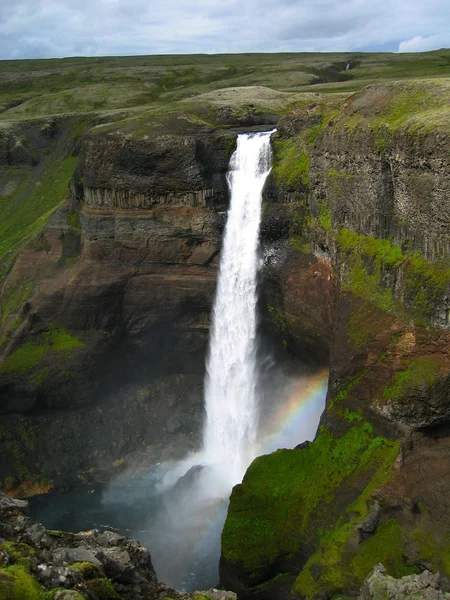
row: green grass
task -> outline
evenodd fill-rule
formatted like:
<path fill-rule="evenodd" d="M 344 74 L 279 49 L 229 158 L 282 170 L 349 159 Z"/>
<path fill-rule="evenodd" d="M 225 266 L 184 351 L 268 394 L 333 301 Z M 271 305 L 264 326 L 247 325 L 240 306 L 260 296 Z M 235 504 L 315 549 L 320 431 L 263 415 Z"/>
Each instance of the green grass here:
<path fill-rule="evenodd" d="M 450 125 L 448 114 L 450 99 L 450 81 L 447 77 L 440 79 L 430 79 L 376 83 L 365 88 L 348 100 L 344 108 L 336 118 L 336 124 L 351 131 L 358 127 L 371 128 L 374 146 L 381 154 L 385 153 L 391 143 L 393 134 L 400 129 L 416 134 L 442 130 L 449 131 Z"/>
<path fill-rule="evenodd" d="M 309 53 L 190 55 L 76 58 L 39 60 L 0 61 L 0 119 L 20 119 L 52 114 L 94 111 L 108 111 L 164 104 L 189 98 L 219 89 L 240 86 L 265 86 L 276 90 L 294 93 L 309 91 L 330 94 L 355 91 L 372 82 L 430 77 L 438 78 L 449 74 L 449 50 L 416 54 L 362 53 Z M 344 67 L 351 60 L 354 68 L 347 72 Z"/>
<path fill-rule="evenodd" d="M 50 217 L 62 202 L 66 199 L 69 182 L 77 163 L 77 158 L 71 156 L 63 160 L 55 160 L 50 164 L 25 201 L 20 202 L 14 197 L 10 197 L 3 200 L 0 205 L 0 281 L 4 276 L 17 253 L 30 237 L 38 234 Z"/>

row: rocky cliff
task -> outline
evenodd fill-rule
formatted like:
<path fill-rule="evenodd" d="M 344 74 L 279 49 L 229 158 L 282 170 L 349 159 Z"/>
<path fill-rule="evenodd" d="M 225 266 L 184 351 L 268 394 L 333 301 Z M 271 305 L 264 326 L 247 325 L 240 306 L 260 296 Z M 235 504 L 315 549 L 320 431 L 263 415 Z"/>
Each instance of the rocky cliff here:
<path fill-rule="evenodd" d="M 391 576 L 400 576 L 426 567 L 449 575 L 448 514 L 450 475 L 448 468 L 449 427 L 448 378 L 450 371 L 448 306 L 450 275 L 447 265 L 448 245 L 450 165 L 448 161 L 449 91 L 447 83 L 399 84 L 369 86 L 332 111 L 318 104 L 286 116 L 279 122 L 272 182 L 267 192 L 270 201 L 281 202 L 292 211 L 292 226 L 287 235 L 287 261 L 275 276 L 289 296 L 306 275 L 301 265 L 312 261 L 327 267 L 314 269 L 314 282 L 328 274 L 335 283 L 333 296 L 329 285 L 321 288 L 322 317 L 314 332 L 316 339 L 330 339 L 330 375 L 327 405 L 315 442 L 293 450 L 283 450 L 254 460 L 241 485 L 235 486 L 222 538 L 221 574 L 223 583 L 244 598 L 331 597 L 336 594 L 355 595 L 373 564 L 383 562 Z M 289 324 L 289 306 L 279 305 L 282 321 Z M 287 281 L 282 274 L 295 259 L 297 267 Z M 308 299 L 297 287 L 299 297 Z"/>
<path fill-rule="evenodd" d="M 169 128 L 152 136 L 133 136 L 117 127 L 111 132 L 98 127 L 82 140 L 68 199 L 49 220 L 44 230 L 23 249 L 2 286 L 1 437 L 4 448 L 0 462 L 3 484 L 12 489 L 20 484 L 22 491 L 69 485 L 106 477 L 124 467 L 124 458 L 137 451 L 151 462 L 175 450 L 180 454 L 196 445 L 202 421 L 202 388 L 209 319 L 217 267 L 217 257 L 227 201 L 225 176 L 236 133 L 207 130 L 174 132 Z"/>
<path fill-rule="evenodd" d="M 129 540 L 124 536 L 110 531 L 100 532 L 96 530 L 77 533 L 69 533 L 58 531 L 48 531 L 39 523 L 33 522 L 28 515 L 27 501 L 15 500 L 0 493 L 0 599 L 5 600 L 82 600 L 88 598 L 92 600 L 149 600 L 166 598 L 170 600 L 237 600 L 234 593 L 212 589 L 191 594 L 177 592 L 157 580 L 148 550 L 135 541 Z"/>
<path fill-rule="evenodd" d="M 262 232 L 264 255 L 261 310 L 263 328 L 284 358 L 331 365 L 327 407 L 315 442 L 258 458 L 233 492 L 222 540 L 221 578 L 226 588 L 236 590 L 242 598 L 331 597 L 335 594 L 355 595 L 375 563 L 383 562 L 390 576 L 400 577 L 427 568 L 449 576 L 449 530 L 448 407 L 450 271 L 447 267 L 450 171 L 448 161 L 448 84 L 443 81 L 369 86 L 353 96 L 329 99 L 311 94 L 280 119 L 274 143 L 274 168 L 266 189 Z M 202 419 L 202 382 L 210 312 L 217 270 L 217 260 L 227 201 L 225 174 L 237 131 L 247 126 L 274 124 L 279 117 L 251 109 L 235 112 L 221 108 L 215 111 L 175 112 L 166 117 L 146 115 L 95 126 L 67 151 L 78 158 L 71 166 L 69 196 L 17 258 L 2 286 L 1 405 L 2 414 L 0 472 L 5 488 L 26 493 L 109 478 L 130 463 L 150 463 L 196 446 Z M 9 149 L 4 160 L 16 160 Z"/>

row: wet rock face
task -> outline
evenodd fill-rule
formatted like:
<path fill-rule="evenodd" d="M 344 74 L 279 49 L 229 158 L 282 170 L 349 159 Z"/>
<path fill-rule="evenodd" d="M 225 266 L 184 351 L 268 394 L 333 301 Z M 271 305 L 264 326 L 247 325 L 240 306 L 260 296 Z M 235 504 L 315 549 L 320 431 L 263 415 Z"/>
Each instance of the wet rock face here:
<path fill-rule="evenodd" d="M 293 248 L 282 248 L 266 243 L 265 247 L 266 253 L 266 266 L 264 272 L 264 289 L 267 308 L 264 315 L 264 328 L 275 333 L 276 339 L 281 340 L 284 352 L 293 359 L 305 364 L 318 367 L 329 366 L 330 350 L 333 338 L 335 313 L 338 287 L 336 278 L 329 262 Z"/>

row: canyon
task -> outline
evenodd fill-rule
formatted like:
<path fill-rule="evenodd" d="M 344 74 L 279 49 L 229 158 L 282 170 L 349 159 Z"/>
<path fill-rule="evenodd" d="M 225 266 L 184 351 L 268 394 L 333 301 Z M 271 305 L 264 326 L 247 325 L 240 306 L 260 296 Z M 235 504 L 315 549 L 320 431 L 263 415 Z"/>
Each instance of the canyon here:
<path fill-rule="evenodd" d="M 265 186 L 261 232 L 262 259 L 259 310 L 263 341 L 287 374 L 329 367 L 327 405 L 314 441 L 256 458 L 233 491 L 222 537 L 221 584 L 242 598 L 330 598 L 337 594 L 355 597 L 374 565 L 381 562 L 394 578 L 429 570 L 449 576 L 449 474 L 450 271 L 448 267 L 450 203 L 450 88 L 447 79 L 375 82 L 353 93 L 324 94 L 307 90 L 280 106 L 268 88 L 250 87 L 231 104 L 227 90 L 160 112 L 48 116 L 3 124 L 0 133 L 1 194 L 18 198 L 34 183 L 34 206 L 40 187 L 64 188 L 60 201 L 45 207 L 46 222 L 20 239 L 11 233 L 11 248 L 2 255 L 0 377 L 0 479 L 6 493 L 22 496 L 110 481 L 120 474 L 138 472 L 163 460 L 180 458 L 199 447 L 203 418 L 203 382 L 211 312 L 228 201 L 226 174 L 238 133 L 272 129 L 273 168 Z"/>

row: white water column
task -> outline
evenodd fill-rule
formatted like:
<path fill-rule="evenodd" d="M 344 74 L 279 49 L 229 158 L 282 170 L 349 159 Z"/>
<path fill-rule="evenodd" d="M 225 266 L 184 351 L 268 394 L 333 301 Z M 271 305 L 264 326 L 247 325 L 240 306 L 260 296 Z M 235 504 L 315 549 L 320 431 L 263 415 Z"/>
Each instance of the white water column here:
<path fill-rule="evenodd" d="M 204 457 L 214 469 L 218 469 L 231 486 L 241 481 L 247 467 L 256 454 L 256 442 L 258 423 L 258 406 L 257 391 L 258 371 L 256 359 L 258 249 L 263 186 L 271 168 L 272 156 L 270 142 L 271 132 L 238 135 L 237 148 L 230 160 L 230 169 L 227 177 L 231 198 L 223 242 L 216 296 L 214 303 L 205 388 L 206 419 L 204 433 Z"/>

